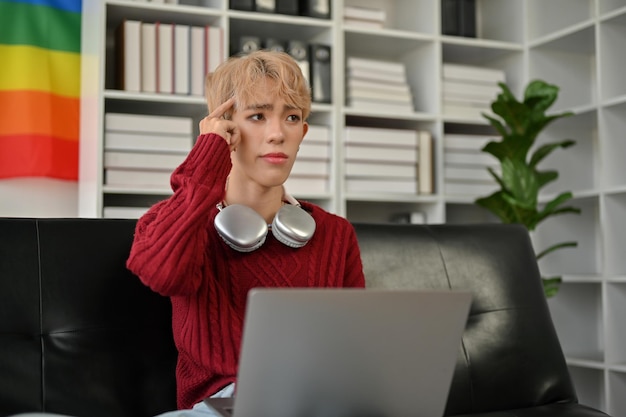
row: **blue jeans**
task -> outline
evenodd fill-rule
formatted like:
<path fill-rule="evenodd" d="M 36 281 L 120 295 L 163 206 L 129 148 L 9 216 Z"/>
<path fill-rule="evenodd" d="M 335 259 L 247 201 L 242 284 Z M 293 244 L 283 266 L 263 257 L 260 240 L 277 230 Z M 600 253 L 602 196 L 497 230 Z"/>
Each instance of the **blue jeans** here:
<path fill-rule="evenodd" d="M 177 410 L 166 412 L 154 417 L 220 417 L 215 412 L 202 402 L 198 402 L 192 409 L 182 410 Z M 228 398 L 234 395 L 235 384 L 230 384 L 212 396 L 212 397 L 223 398 Z M 63 415 L 50 413 L 24 413 L 11 416 L 14 417 L 71 417 Z"/>

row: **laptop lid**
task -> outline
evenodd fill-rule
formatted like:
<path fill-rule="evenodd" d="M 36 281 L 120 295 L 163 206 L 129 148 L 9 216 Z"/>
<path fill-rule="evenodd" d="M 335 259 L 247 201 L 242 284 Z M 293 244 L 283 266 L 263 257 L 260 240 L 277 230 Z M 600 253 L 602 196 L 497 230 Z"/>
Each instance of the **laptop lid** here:
<path fill-rule="evenodd" d="M 380 417 L 403 417 L 410 416 L 439 417 L 443 414 L 461 340 L 471 301 L 471 294 L 466 292 L 357 289 L 278 289 L 258 288 L 249 293 L 236 393 L 231 416 L 237 417 Z M 207 404 L 217 409 L 228 409 L 233 403 L 223 399 L 207 399 Z"/>

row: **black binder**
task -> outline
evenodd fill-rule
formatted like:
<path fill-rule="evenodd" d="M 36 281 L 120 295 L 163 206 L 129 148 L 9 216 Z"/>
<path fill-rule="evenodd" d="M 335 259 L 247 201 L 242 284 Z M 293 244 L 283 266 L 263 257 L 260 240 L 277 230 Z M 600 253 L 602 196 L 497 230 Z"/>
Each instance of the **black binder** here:
<path fill-rule="evenodd" d="M 306 16 L 325 19 L 330 19 L 331 15 L 331 0 L 299 0 L 300 15 Z"/>
<path fill-rule="evenodd" d="M 332 103 L 332 95 L 331 80 L 332 76 L 331 65 L 331 49 L 329 45 L 314 44 L 309 45 L 310 73 L 310 84 L 312 97 L 312 101 L 322 103 Z"/>

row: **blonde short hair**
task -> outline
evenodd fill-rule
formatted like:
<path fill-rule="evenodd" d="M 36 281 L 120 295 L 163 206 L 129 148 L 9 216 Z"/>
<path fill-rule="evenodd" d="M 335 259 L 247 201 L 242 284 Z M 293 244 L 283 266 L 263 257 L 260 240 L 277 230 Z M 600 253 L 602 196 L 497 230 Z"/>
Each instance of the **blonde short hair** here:
<path fill-rule="evenodd" d="M 270 79 L 276 82 L 277 94 L 284 99 L 287 104 L 301 110 L 303 114 L 303 120 L 307 119 L 310 113 L 311 103 L 311 95 L 309 86 L 299 66 L 291 56 L 284 52 L 261 50 L 249 54 L 231 57 L 219 66 L 214 72 L 207 75 L 205 85 L 205 91 L 209 112 L 232 97 L 236 97 L 236 105 L 246 105 L 263 98 L 256 96 L 258 90 L 254 87 L 266 79 Z M 229 118 L 229 114 L 224 115 Z"/>

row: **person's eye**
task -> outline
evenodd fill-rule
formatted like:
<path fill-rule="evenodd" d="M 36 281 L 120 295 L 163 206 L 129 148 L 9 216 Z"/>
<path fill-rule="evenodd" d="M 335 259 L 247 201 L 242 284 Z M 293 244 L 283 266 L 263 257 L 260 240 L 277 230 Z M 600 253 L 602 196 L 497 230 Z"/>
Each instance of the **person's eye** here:
<path fill-rule="evenodd" d="M 263 114 L 259 113 L 258 113 L 250 116 L 249 117 L 251 120 L 258 121 L 263 119 Z"/>
<path fill-rule="evenodd" d="M 290 115 L 288 116 L 288 120 L 292 122 L 296 122 L 301 120 L 301 117 L 298 115 L 297 115 L 293 114 L 295 115 Z"/>

